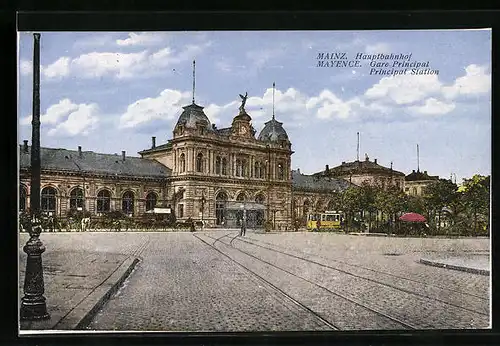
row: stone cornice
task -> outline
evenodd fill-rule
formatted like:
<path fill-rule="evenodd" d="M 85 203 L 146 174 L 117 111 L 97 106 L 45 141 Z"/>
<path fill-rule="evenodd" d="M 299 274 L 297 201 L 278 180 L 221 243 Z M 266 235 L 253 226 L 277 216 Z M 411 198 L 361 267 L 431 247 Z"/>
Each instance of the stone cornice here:
<path fill-rule="evenodd" d="M 215 138 L 202 136 L 190 135 L 184 135 L 184 136 L 175 138 L 171 140 L 172 144 L 181 142 L 192 141 L 196 144 L 201 143 L 205 143 L 212 144 L 218 146 L 228 147 L 249 150 L 247 149 L 258 150 L 264 153 L 267 153 L 268 149 L 267 145 L 265 143 L 254 138 L 246 138 L 232 135 L 228 137 L 222 138 Z M 283 148 L 278 146 L 270 145 L 269 148 L 272 152 L 281 152 L 287 154 L 292 154 L 294 153 L 291 149 L 287 148 Z"/>
<path fill-rule="evenodd" d="M 291 186 L 292 183 L 287 181 L 271 181 L 255 179 L 240 179 L 229 177 L 214 176 L 198 175 L 183 175 L 179 176 L 173 176 L 168 178 L 169 182 L 190 181 L 204 181 L 218 183 L 223 183 L 236 184 L 249 185 L 270 186 Z"/>

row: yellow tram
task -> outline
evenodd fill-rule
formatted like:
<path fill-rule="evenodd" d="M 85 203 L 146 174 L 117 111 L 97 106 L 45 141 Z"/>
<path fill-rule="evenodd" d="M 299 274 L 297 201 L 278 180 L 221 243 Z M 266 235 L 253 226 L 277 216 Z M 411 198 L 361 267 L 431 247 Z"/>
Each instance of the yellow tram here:
<path fill-rule="evenodd" d="M 322 213 L 309 213 L 307 217 L 307 230 L 314 231 L 340 230 L 343 223 L 344 217 L 343 212 L 339 211 L 326 211 Z"/>

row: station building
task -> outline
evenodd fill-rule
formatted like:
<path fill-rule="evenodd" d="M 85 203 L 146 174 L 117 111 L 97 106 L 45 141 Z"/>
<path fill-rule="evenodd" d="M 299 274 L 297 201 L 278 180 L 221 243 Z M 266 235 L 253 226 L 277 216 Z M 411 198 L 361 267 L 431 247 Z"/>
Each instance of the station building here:
<path fill-rule="evenodd" d="M 233 227 L 239 225 L 243 210 L 247 213 L 249 227 L 262 227 L 265 221 L 272 222 L 273 228 L 283 230 L 292 229 L 293 219 L 303 220 L 308 211 L 323 211 L 333 207 L 334 195 L 346 189 L 350 184 L 348 180 L 327 176 L 305 175 L 291 169 L 292 155 L 292 144 L 281 122 L 276 120 L 274 114 L 259 133 L 253 127 L 251 117 L 242 106 L 228 127 L 218 128 L 209 121 L 201 106 L 196 104 L 193 99 L 193 103 L 184 107 L 173 129 L 172 138 L 165 143 L 156 143 L 156 138 L 152 137 L 150 146 L 139 152 L 140 157 L 127 156 L 125 152 L 118 154 L 97 153 L 83 150 L 80 146 L 75 150 L 60 148 L 41 148 L 41 207 L 43 211 L 56 216 L 65 216 L 69 210 L 77 208 L 85 210 L 96 216 L 115 210 L 120 210 L 132 217 L 153 211 L 155 207 L 169 208 L 179 222 L 191 219 L 204 221 L 207 227 Z M 29 205 L 30 191 L 30 147 L 25 140 L 19 147 L 20 177 L 20 209 L 24 211 Z"/>

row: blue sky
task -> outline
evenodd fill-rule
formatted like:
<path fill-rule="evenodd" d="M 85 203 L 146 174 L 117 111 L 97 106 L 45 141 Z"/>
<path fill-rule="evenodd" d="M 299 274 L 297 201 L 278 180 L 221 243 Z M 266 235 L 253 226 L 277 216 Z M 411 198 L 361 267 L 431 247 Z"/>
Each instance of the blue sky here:
<path fill-rule="evenodd" d="M 491 174 L 491 30 L 423 30 L 419 31 L 341 31 L 245 32 L 41 32 L 41 145 L 47 147 L 90 150 L 105 153 L 119 153 L 124 149 L 128 155 L 138 156 L 137 152 L 150 147 L 152 135 L 160 145 L 171 138 L 173 127 L 184 106 L 192 102 L 192 60 L 196 59 L 196 103 L 203 106 L 211 121 L 220 128 L 230 126 L 232 118 L 237 115 L 240 102 L 238 94 L 248 92 L 247 110 L 258 133 L 272 114 L 272 83 L 276 82 L 275 101 L 275 118 L 283 123 L 293 145 L 292 168 L 311 173 L 356 159 L 357 132 L 360 132 L 360 158 L 378 159 L 378 163 L 408 173 L 417 168 L 416 145 L 420 146 L 420 168 L 430 174 L 448 178 L 453 172 L 459 181 L 474 174 Z M 370 74 L 369 60 L 362 60 L 359 68 L 317 67 L 319 52 L 341 52 L 351 61 L 358 54 L 412 54 L 412 61 L 429 63 L 429 69 L 439 70 L 439 75 L 414 75 L 384 76 Z M 33 33 L 19 32 L 19 142 L 31 138 Z"/>

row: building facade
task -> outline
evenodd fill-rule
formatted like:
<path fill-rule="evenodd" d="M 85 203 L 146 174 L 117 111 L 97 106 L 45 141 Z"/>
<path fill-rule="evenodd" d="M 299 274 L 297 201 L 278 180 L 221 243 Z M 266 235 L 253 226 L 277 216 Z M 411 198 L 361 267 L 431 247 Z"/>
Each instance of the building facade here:
<path fill-rule="evenodd" d="M 405 177 L 405 193 L 412 196 L 423 196 L 425 187 L 434 182 L 440 179 L 438 176 L 432 176 L 428 175 L 427 171 L 422 172 L 413 170 L 410 174 Z"/>
<path fill-rule="evenodd" d="M 329 209 L 331 197 L 349 185 L 346 181 L 333 178 L 307 176 L 291 170 L 292 145 L 282 123 L 272 117 L 257 136 L 249 115 L 244 108 L 244 101 L 229 127 L 219 129 L 211 123 L 201 107 L 194 102 L 185 106 L 173 130 L 172 138 L 165 143 L 156 146 L 156 137 L 152 138 L 151 146 L 139 152 L 141 158 L 114 154 L 100 154 L 89 151 L 41 148 L 41 209 L 45 212 L 57 216 L 64 216 L 72 209 L 85 210 L 96 216 L 115 210 L 119 210 L 130 216 L 138 216 L 159 206 L 169 208 L 177 220 L 184 221 L 189 218 L 203 221 L 207 227 L 232 227 L 240 225 L 243 212 L 247 217 L 250 227 L 263 227 L 264 221 L 269 221 L 275 229 L 292 229 L 293 221 L 304 217 L 308 211 Z M 30 148 L 26 140 L 20 147 L 20 210 L 26 209 L 29 205 L 30 185 Z"/>
<path fill-rule="evenodd" d="M 314 174 L 317 176 L 330 177 L 339 179 L 343 179 L 357 186 L 361 186 L 363 184 L 367 184 L 371 186 L 376 186 L 385 189 L 390 187 L 394 187 L 401 190 L 404 190 L 405 182 L 405 174 L 401 172 L 379 165 L 376 158 L 371 162 L 366 154 L 364 161 L 357 160 L 352 162 L 342 162 L 341 165 L 331 168 L 327 165 L 324 171 Z"/>

